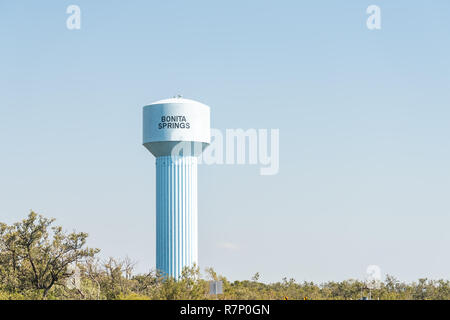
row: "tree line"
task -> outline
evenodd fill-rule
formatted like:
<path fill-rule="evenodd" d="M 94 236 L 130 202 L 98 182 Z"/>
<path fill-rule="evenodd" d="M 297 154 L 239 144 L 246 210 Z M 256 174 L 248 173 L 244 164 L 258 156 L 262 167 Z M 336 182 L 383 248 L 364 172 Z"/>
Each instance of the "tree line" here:
<path fill-rule="evenodd" d="M 202 275 L 198 267 L 186 268 L 178 281 L 166 277 L 154 270 L 144 273 L 135 273 L 135 262 L 128 258 L 122 259 L 111 258 L 101 260 L 98 255 L 100 250 L 96 248 L 88 248 L 87 243 L 88 234 L 81 232 L 65 233 L 61 226 L 53 226 L 55 220 L 32 212 L 24 220 L 10 225 L 0 222 L 0 299 L 43 299 L 110 300 L 191 299 L 195 300 L 206 299 L 310 299 L 357 300 L 370 295 L 372 299 L 402 299 L 413 300 L 436 299 L 450 299 L 450 282 L 446 280 L 433 280 L 423 279 L 410 283 L 404 283 L 389 275 L 374 289 L 369 289 L 365 281 L 353 280 L 316 284 L 312 282 L 297 282 L 293 279 L 284 278 L 278 282 L 266 284 L 259 281 L 260 276 L 257 272 L 250 280 L 238 281 L 229 281 L 226 277 L 219 275 L 211 268 L 207 268 Z M 209 280 L 223 281 L 223 295 L 209 295 Z"/>

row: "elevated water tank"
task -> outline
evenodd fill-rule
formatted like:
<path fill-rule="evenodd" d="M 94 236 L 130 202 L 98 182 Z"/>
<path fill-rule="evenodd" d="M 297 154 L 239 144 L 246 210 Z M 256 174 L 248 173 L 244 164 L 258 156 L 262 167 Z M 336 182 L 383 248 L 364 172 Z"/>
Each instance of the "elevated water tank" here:
<path fill-rule="evenodd" d="M 198 222 L 197 199 L 197 169 L 198 157 L 204 149 L 210 142 L 210 108 L 206 105 L 196 101 L 182 98 L 172 98 L 155 102 L 143 108 L 143 144 L 156 158 L 156 268 L 165 275 L 178 279 L 184 267 L 188 267 L 198 264 Z"/>

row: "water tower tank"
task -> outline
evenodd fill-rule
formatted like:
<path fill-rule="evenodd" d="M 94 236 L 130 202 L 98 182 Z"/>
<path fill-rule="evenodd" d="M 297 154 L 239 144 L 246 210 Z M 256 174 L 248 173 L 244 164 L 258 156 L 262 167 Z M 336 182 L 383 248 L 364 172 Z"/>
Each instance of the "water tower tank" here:
<path fill-rule="evenodd" d="M 196 101 L 182 98 L 172 98 L 155 102 L 143 108 L 143 144 L 156 158 L 156 268 L 164 274 L 178 279 L 184 267 L 191 266 L 198 263 L 198 235 L 197 188 L 197 167 L 198 157 L 204 149 L 210 142 L 210 108 L 206 105 Z"/>

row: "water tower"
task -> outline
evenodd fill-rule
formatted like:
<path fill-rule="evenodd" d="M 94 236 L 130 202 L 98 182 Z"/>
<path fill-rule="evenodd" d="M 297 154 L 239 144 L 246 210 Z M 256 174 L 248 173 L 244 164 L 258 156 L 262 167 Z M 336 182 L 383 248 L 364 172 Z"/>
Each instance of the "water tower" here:
<path fill-rule="evenodd" d="M 198 264 L 198 235 L 197 188 L 197 169 L 198 157 L 210 142 L 210 108 L 206 105 L 199 102 L 178 97 L 155 102 L 143 108 L 143 144 L 156 158 L 156 268 L 164 274 L 178 279 L 184 267 Z"/>

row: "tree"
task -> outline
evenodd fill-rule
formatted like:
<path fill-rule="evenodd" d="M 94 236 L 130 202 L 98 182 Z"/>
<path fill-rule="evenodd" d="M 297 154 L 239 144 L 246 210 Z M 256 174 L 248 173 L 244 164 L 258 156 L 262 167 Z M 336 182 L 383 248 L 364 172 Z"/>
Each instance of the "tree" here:
<path fill-rule="evenodd" d="M 256 272 L 252 278 L 251 280 L 255 282 L 257 282 L 260 278 L 260 273 L 258 272 Z"/>
<path fill-rule="evenodd" d="M 94 257 L 100 250 L 85 247 L 88 234 L 82 232 L 78 233 L 74 232 L 67 234 L 63 232 L 62 227 L 58 226 L 50 227 L 55 219 L 48 219 L 31 211 L 27 218 L 11 226 L 4 224 L 0 225 L 0 258 L 1 265 L 17 278 L 17 286 L 22 289 L 28 289 L 32 288 L 42 291 L 42 297 L 46 297 L 50 289 L 60 281 L 71 275 L 67 273 L 67 267 L 71 264 L 79 262 L 89 257 Z"/>

